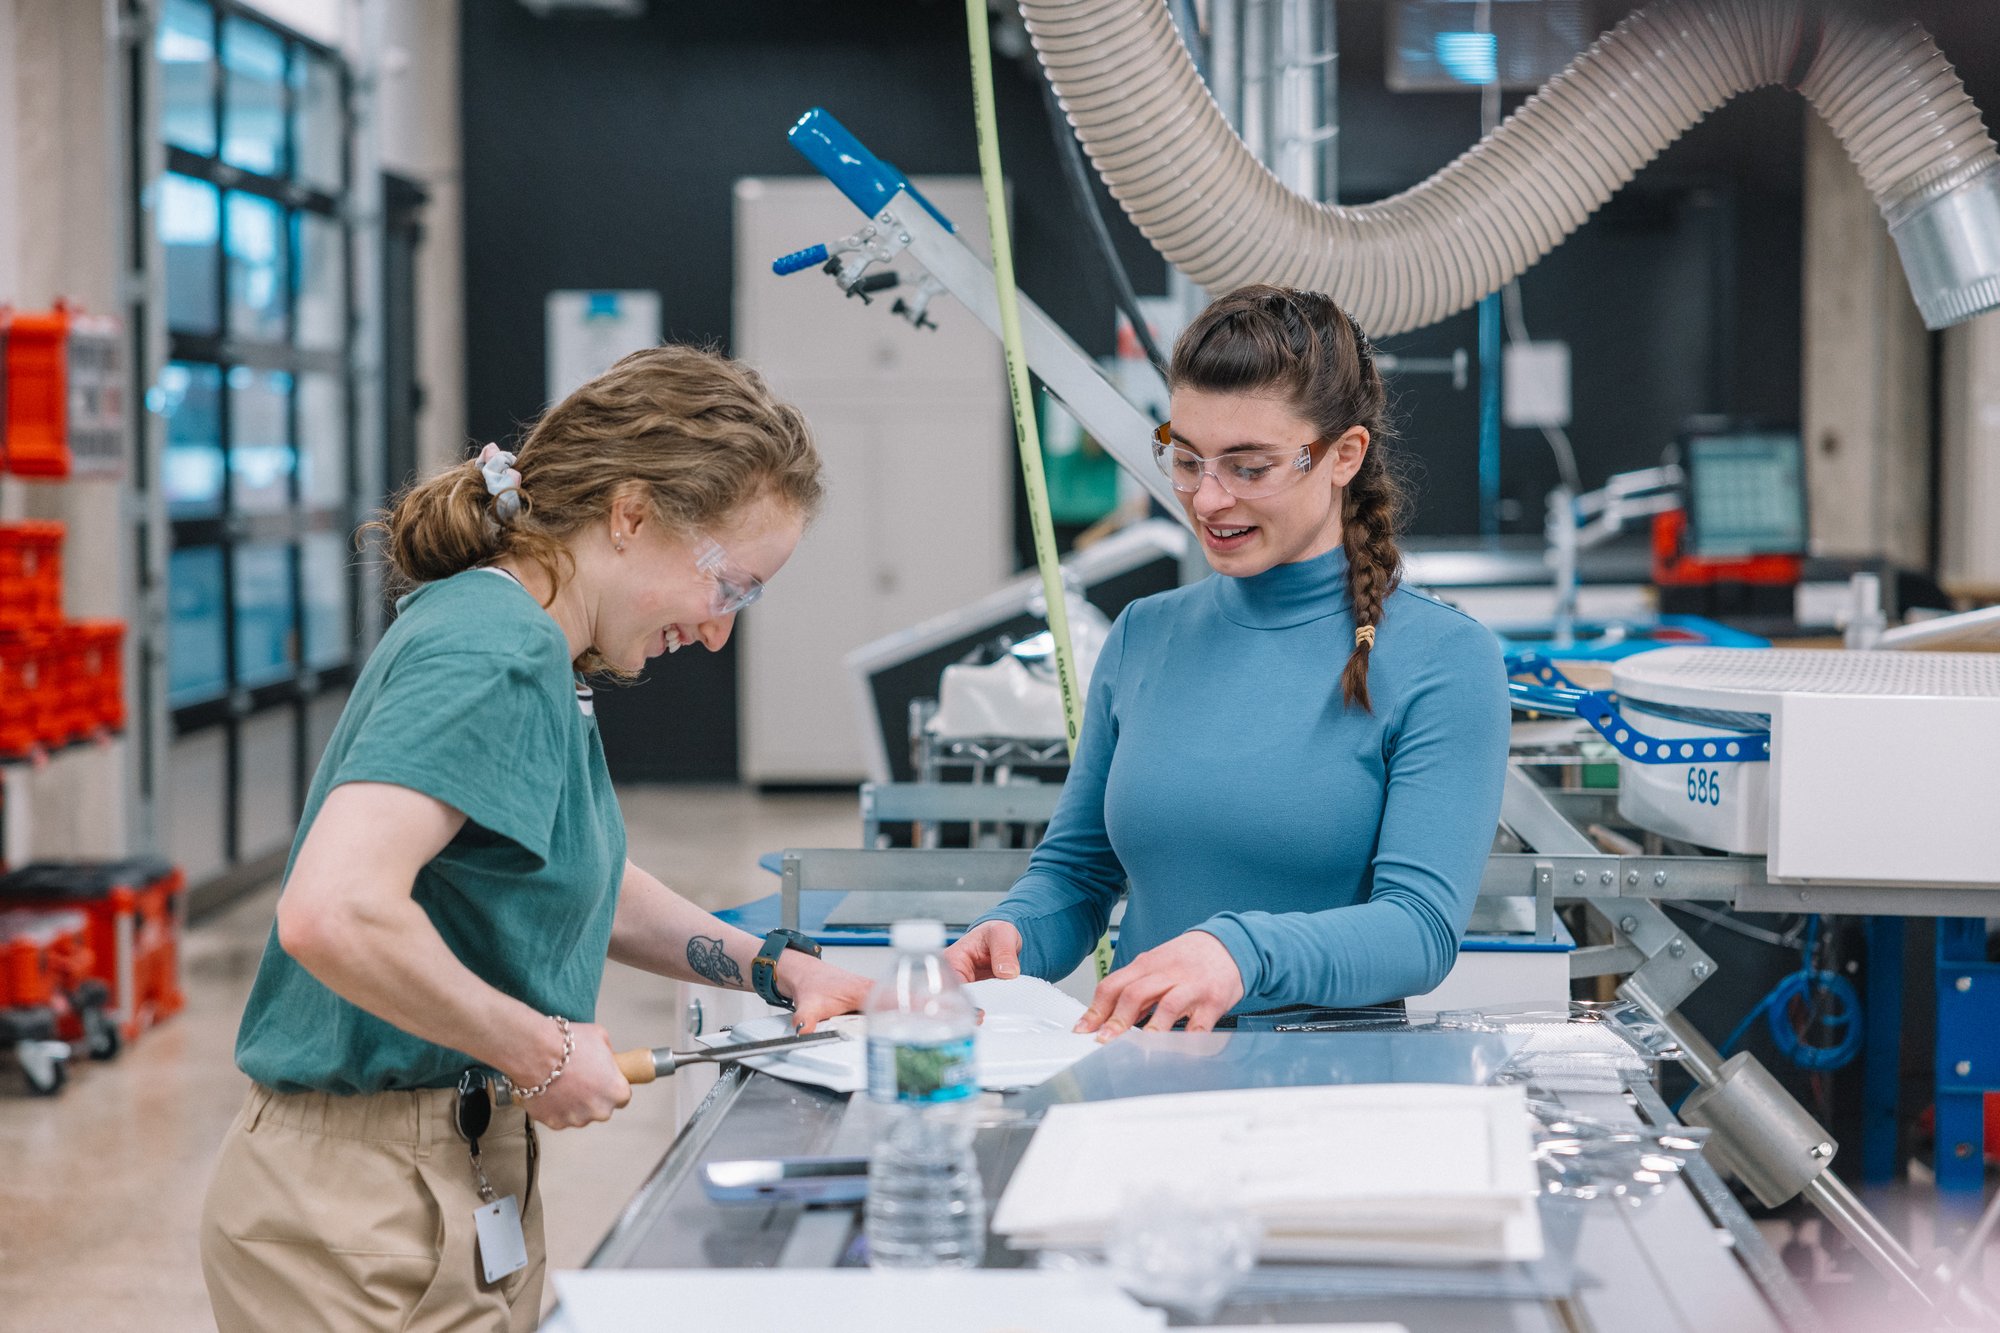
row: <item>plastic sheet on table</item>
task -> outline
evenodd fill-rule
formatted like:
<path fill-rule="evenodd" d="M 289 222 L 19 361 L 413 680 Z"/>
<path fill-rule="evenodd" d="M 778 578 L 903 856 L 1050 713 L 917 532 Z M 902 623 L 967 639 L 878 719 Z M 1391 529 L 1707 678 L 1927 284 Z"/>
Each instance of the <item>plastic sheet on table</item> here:
<path fill-rule="evenodd" d="M 1529 1109 L 1538 1122 L 1533 1156 L 1548 1194 L 1586 1202 L 1609 1198 L 1637 1208 L 1661 1194 L 1699 1153 L 1708 1133 L 1707 1129 L 1675 1125 L 1663 1127 L 1628 1123 L 1614 1124 L 1575 1114 L 1559 1104 L 1530 1098 Z"/>
<path fill-rule="evenodd" d="M 1559 1005 L 1524 1005 L 1477 1011 L 1451 1011 L 1438 1015 L 1440 1027 L 1512 1035 L 1522 1039 L 1500 1078 L 1526 1083 L 1549 1092 L 1621 1092 L 1630 1077 L 1649 1077 L 1657 1062 L 1682 1058 L 1680 1048 L 1667 1028 L 1634 1003 L 1619 1001 L 1610 1003 L 1575 1002 Z"/>

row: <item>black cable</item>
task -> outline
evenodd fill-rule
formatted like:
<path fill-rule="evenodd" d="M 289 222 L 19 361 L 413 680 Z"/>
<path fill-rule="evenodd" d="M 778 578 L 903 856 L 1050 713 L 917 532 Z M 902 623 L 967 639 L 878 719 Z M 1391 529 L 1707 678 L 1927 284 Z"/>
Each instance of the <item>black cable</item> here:
<path fill-rule="evenodd" d="M 1163 378 L 1167 375 L 1167 362 L 1153 338 L 1129 278 L 1120 261 L 1110 232 L 1096 204 L 1090 171 L 1080 147 L 1048 79 L 1042 76 L 1038 81 L 1059 157 L 1063 161 L 1075 208 L 1092 233 L 1112 282 L 1114 301 L 1131 324 L 1145 355 Z"/>

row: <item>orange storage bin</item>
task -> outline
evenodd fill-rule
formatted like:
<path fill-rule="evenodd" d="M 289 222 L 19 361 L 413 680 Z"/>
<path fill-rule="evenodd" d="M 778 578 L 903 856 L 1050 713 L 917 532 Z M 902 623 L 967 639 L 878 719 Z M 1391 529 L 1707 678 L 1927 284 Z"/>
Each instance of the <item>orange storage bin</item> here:
<path fill-rule="evenodd" d="M 90 975 L 105 982 L 110 992 L 109 1009 L 127 1041 L 184 1007 L 178 964 L 185 909 L 184 874 L 167 862 L 148 857 L 116 862 L 38 862 L 0 877 L 0 905 L 43 911 L 77 911 L 86 917 L 86 942 L 91 953 Z"/>
<path fill-rule="evenodd" d="M 72 647 L 67 665 L 74 674 L 64 683 L 71 700 L 72 720 L 80 735 L 122 730 L 126 716 L 122 671 L 125 628 L 123 621 L 75 621 L 66 627 Z"/>
<path fill-rule="evenodd" d="M 13 628 L 45 627 L 62 619 L 62 570 L 61 553 L 65 530 L 60 522 L 27 522 L 0 525 L 0 627 Z"/>
<path fill-rule="evenodd" d="M 123 384 L 119 366 L 118 326 L 114 320 L 86 315 L 61 301 L 52 310 L 38 312 L 12 311 L 4 314 L 5 358 L 4 430 L 6 470 L 22 476 L 62 480 L 77 470 L 106 476 L 122 469 Z"/>
<path fill-rule="evenodd" d="M 114 621 L 87 621 L 64 623 L 51 631 L 44 681 L 44 743 L 53 746 L 80 740 L 123 727 L 122 661 L 123 623 Z"/>
<path fill-rule="evenodd" d="M 49 632 L 31 629 L 0 629 L 0 757 L 22 757 L 49 743 L 63 724 L 64 705 L 49 696 L 54 674 L 54 640 Z"/>
<path fill-rule="evenodd" d="M 40 911 L 16 909 L 0 912 L 0 1008 L 57 1007 L 60 997 L 74 991 L 89 977 L 92 958 L 87 941 L 87 916 L 78 910 Z"/>

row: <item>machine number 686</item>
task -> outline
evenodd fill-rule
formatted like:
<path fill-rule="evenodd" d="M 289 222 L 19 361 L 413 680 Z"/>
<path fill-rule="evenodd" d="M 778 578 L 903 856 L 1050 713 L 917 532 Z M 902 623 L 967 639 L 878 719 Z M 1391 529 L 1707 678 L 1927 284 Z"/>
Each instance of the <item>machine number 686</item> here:
<path fill-rule="evenodd" d="M 1715 806 L 1720 806 L 1722 792 L 1719 769 L 1689 767 L 1687 782 L 1687 798 L 1691 803 Z"/>

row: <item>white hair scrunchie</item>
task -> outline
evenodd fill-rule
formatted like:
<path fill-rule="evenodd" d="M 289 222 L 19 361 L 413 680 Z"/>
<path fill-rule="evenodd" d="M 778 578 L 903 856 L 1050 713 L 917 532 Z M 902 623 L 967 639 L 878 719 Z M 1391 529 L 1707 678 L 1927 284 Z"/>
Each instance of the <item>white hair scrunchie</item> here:
<path fill-rule="evenodd" d="M 521 475 L 514 467 L 516 454 L 502 450 L 494 443 L 487 443 L 475 460 L 489 493 L 493 498 L 493 507 L 496 519 L 504 524 L 518 515 L 521 508 Z"/>

